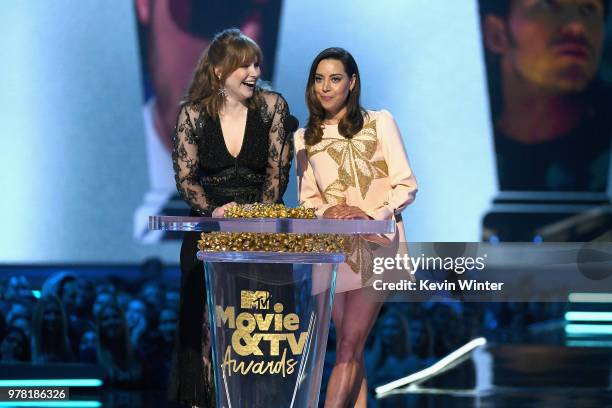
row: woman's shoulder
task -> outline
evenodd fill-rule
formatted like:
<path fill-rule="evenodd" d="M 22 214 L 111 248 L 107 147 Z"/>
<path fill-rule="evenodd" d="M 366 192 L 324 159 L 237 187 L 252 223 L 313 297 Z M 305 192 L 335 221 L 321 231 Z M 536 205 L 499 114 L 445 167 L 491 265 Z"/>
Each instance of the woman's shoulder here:
<path fill-rule="evenodd" d="M 305 146 L 305 141 L 304 137 L 305 133 L 305 128 L 300 128 L 295 131 L 294 136 L 294 144 L 296 148 L 297 149 L 302 147 Z"/>
<path fill-rule="evenodd" d="M 256 101 L 255 99 L 255 104 L 264 122 L 269 123 L 277 115 L 286 115 L 288 111 L 288 105 L 286 101 L 280 93 L 269 89 L 260 89 Z"/>
<path fill-rule="evenodd" d="M 379 110 L 366 110 L 366 121 L 370 121 L 379 119 L 384 120 L 388 120 L 393 119 L 393 115 L 387 110 L 385 109 L 381 109 Z"/>
<path fill-rule="evenodd" d="M 180 105 L 177 121 L 177 126 L 189 124 L 190 127 L 195 128 L 199 128 L 205 125 L 203 124 L 208 121 L 208 116 L 203 108 L 201 104 L 192 102 L 185 102 Z"/>
<path fill-rule="evenodd" d="M 259 95 L 265 96 L 268 97 L 282 97 L 281 93 L 272 89 L 272 88 L 265 86 L 267 87 L 260 87 L 258 91 Z"/>
<path fill-rule="evenodd" d="M 264 88 L 259 90 L 259 95 L 261 99 L 265 101 L 268 105 L 274 105 L 279 103 L 283 103 L 286 104 L 286 101 L 280 92 L 275 91 L 267 88 Z"/>
<path fill-rule="evenodd" d="M 388 110 L 384 109 L 378 110 L 368 110 L 367 113 L 368 117 L 365 122 L 371 126 L 369 127 L 375 127 L 378 133 L 382 135 L 386 134 L 389 129 L 392 129 L 397 126 L 395 120 L 393 116 Z"/>
<path fill-rule="evenodd" d="M 189 116 L 193 120 L 197 118 L 202 114 L 203 110 L 201 104 L 194 102 L 185 102 L 180 105 L 179 114 L 180 115 L 185 115 Z"/>

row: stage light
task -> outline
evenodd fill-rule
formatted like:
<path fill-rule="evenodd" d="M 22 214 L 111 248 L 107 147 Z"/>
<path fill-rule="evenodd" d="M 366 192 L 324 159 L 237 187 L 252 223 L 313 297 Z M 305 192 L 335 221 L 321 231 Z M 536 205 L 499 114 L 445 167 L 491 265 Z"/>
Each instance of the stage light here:
<path fill-rule="evenodd" d="M 590 321 L 595 322 L 599 321 L 603 322 L 603 321 L 607 322 L 612 321 L 612 312 L 591 312 L 575 311 L 565 312 L 565 320 L 570 321 Z"/>
<path fill-rule="evenodd" d="M 576 303 L 612 303 L 612 293 L 569 293 L 569 302 Z"/>
<path fill-rule="evenodd" d="M 566 340 L 565 345 L 569 347 L 591 347 L 604 348 L 608 348 L 612 347 L 612 341 L 598 340 Z"/>
<path fill-rule="evenodd" d="M 612 334 L 612 325 L 585 324 L 569 324 L 565 326 L 565 332 L 568 334 L 577 334 L 581 335 L 585 334 L 594 335 L 603 335 Z"/>
<path fill-rule="evenodd" d="M 100 379 L 11 379 L 9 380 L 0 380 L 0 387 L 99 387 L 103 385 L 103 381 Z"/>
<path fill-rule="evenodd" d="M 95 408 L 102 407 L 101 401 L 85 401 L 73 400 L 71 401 L 22 401 L 0 402 L 0 407 L 62 407 Z"/>

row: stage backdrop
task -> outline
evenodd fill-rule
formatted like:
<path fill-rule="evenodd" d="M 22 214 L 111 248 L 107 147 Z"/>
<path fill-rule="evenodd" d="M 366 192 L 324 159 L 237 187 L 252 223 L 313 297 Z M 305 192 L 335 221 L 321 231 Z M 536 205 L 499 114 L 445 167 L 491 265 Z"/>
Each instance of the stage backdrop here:
<path fill-rule="evenodd" d="M 80 1 L 77 8 L 72 1 L 13 3 L 4 5 L 0 18 L 0 56 L 4 62 L 0 67 L 0 171 L 2 196 L 0 210 L 3 231 L 0 238 L 0 263 L 138 262 L 155 254 L 170 262 L 178 261 L 178 243 L 145 244 L 134 238 L 134 216 L 150 186 L 142 107 L 143 95 L 137 20 L 133 2 L 114 0 L 100 5 L 99 1 Z M 307 116 L 303 95 L 309 63 L 320 50 L 329 46 L 342 46 L 352 51 L 360 66 L 364 88 L 363 103 L 370 109 L 388 108 L 397 120 L 420 187 L 416 202 L 404 212 L 409 240 L 467 241 L 480 239 L 481 217 L 496 192 L 492 142 L 476 1 L 434 3 L 429 0 L 327 2 L 316 0 L 307 3 L 287 1 L 281 6 L 273 84 L 287 99 L 303 125 Z M 285 196 L 287 204 L 296 204 L 295 178 Z"/>

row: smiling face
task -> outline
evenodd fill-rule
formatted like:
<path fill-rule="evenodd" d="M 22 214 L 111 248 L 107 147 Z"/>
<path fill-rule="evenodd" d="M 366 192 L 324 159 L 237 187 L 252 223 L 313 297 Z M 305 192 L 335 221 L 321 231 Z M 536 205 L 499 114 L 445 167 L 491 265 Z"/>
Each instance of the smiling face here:
<path fill-rule="evenodd" d="M 505 74 L 513 74 L 541 88 L 556 92 L 578 92 L 584 90 L 594 77 L 598 69 L 603 45 L 604 31 L 604 15 L 603 2 L 599 0 L 515 0 L 512 4 L 511 12 L 506 21 L 489 16 L 487 20 L 489 35 L 487 42 L 488 48 L 502 56 L 502 68 Z"/>
<path fill-rule="evenodd" d="M 253 96 L 256 84 L 261 75 L 260 65 L 258 61 L 253 61 L 255 62 L 246 63 L 236 69 L 227 76 L 224 82 L 224 87 L 228 98 L 242 103 Z"/>
<path fill-rule="evenodd" d="M 356 80 L 356 76 L 349 77 L 342 62 L 335 59 L 324 59 L 319 62 L 315 72 L 313 84 L 315 94 L 319 102 L 325 111 L 326 118 L 340 120 L 346 111 L 346 103 L 350 92 L 353 88 Z"/>

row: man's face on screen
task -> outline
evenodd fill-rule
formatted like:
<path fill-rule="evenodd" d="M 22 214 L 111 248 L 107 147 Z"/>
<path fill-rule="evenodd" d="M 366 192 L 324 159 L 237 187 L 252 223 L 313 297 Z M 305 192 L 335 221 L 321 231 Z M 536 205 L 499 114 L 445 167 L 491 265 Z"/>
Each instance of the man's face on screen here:
<path fill-rule="evenodd" d="M 173 9 L 180 10 L 184 9 L 183 13 L 189 13 L 190 9 L 180 0 L 173 5 L 173 0 L 151 0 L 149 9 L 150 17 L 148 21 L 149 33 L 147 40 L 148 56 L 148 63 L 153 87 L 159 103 L 177 105 L 189 82 L 199 56 L 209 43 L 209 38 L 198 36 L 188 31 L 183 30 L 180 23 L 173 16 Z"/>
<path fill-rule="evenodd" d="M 599 66 L 604 36 L 604 13 L 602 0 L 514 0 L 506 24 L 507 42 L 506 49 L 502 56 L 502 69 L 509 70 L 537 86 L 555 92 L 578 92 L 584 90 L 594 77 Z"/>
<path fill-rule="evenodd" d="M 134 0 L 139 21 L 147 34 L 141 40 L 141 46 L 146 47 L 147 61 L 143 61 L 146 65 L 152 88 L 152 94 L 156 96 L 155 129 L 169 149 L 170 139 L 178 111 L 179 104 L 186 91 L 200 56 L 209 44 L 216 33 L 228 27 L 239 27 L 243 33 L 259 43 L 262 38 L 264 13 L 262 8 L 268 0 Z"/>
<path fill-rule="evenodd" d="M 248 36 L 258 42 L 262 38 L 261 15 L 253 6 L 258 2 L 248 1 L 224 1 L 166 0 L 136 0 L 140 22 L 148 27 L 148 64 L 154 89 L 160 103 L 167 103 L 177 106 L 191 78 L 199 57 L 208 45 L 216 33 L 230 26 L 238 27 Z M 148 4 L 147 13 L 141 3 Z"/>

